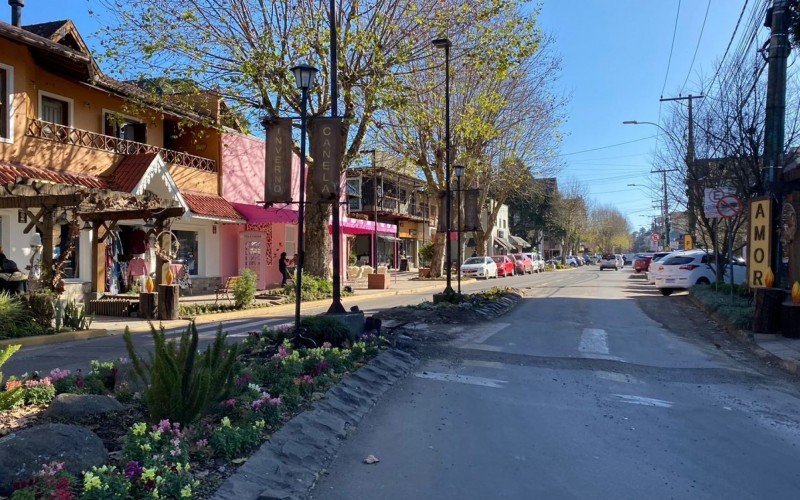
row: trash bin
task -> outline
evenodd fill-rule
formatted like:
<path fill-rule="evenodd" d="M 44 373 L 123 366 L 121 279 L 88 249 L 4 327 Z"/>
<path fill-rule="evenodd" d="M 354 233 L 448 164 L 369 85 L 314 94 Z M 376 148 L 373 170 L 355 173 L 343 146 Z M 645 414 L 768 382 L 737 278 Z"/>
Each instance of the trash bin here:
<path fill-rule="evenodd" d="M 406 258 L 401 258 L 400 261 L 399 271 L 408 271 L 409 267 L 408 266 L 408 259 Z"/>

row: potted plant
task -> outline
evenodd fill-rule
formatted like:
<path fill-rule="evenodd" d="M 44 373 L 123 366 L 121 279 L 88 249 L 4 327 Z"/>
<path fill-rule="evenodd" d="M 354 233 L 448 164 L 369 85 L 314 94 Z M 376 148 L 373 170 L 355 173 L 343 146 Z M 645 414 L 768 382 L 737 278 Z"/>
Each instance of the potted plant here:
<path fill-rule="evenodd" d="M 428 242 L 420 247 L 418 253 L 420 261 L 420 265 L 418 272 L 420 278 L 425 278 L 430 277 L 430 264 L 433 260 L 435 248 L 433 242 Z"/>

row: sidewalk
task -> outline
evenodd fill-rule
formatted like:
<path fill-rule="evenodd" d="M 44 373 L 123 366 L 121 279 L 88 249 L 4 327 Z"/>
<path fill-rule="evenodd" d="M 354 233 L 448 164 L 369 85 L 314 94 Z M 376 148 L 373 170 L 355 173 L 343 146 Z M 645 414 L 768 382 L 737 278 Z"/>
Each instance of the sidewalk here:
<path fill-rule="evenodd" d="M 354 288 L 352 297 L 374 298 L 440 291 L 443 286 L 443 281 L 421 281 L 411 280 L 418 274 L 409 272 L 393 274 L 389 284 L 389 288 L 384 290 L 366 289 L 366 283 L 360 283 L 356 285 L 344 283 Z M 251 320 L 269 319 L 294 314 L 294 303 L 268 306 L 221 313 L 205 314 L 196 317 L 195 321 L 198 326 L 213 323 L 246 319 Z M 150 325 L 148 320 L 136 318 L 122 318 L 106 316 L 97 316 L 92 324 L 92 331 L 105 331 L 107 335 L 121 335 L 127 326 L 133 333 L 145 333 L 150 331 Z M 304 313 L 328 306 L 331 302 L 331 298 L 304 302 L 302 303 Z M 189 322 L 186 318 L 170 321 L 159 321 L 167 330 L 175 328 L 185 327 Z M 55 343 L 74 339 L 54 335 L 45 338 L 43 343 Z M 462 279 L 461 283 L 472 283 L 475 279 Z M 203 301 L 203 296 L 198 296 L 195 301 Z M 266 301 L 256 301 L 266 304 Z M 212 294 L 211 303 L 214 298 Z"/>
<path fill-rule="evenodd" d="M 769 354 L 765 356 L 757 352 L 755 353 L 761 357 L 770 357 L 779 358 L 781 367 L 793 374 L 800 374 L 800 339 L 787 338 L 779 334 L 753 334 L 753 340 L 760 349 Z"/>

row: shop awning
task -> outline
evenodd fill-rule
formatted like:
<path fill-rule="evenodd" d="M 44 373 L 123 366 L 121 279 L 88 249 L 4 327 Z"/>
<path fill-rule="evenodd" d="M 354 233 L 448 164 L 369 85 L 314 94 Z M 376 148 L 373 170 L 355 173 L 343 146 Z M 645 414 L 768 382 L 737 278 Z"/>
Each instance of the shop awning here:
<path fill-rule="evenodd" d="M 510 238 L 511 242 L 517 246 L 522 247 L 528 247 L 532 246 L 528 242 L 521 238 L 510 234 Z"/>
<path fill-rule="evenodd" d="M 236 203 L 230 203 L 246 220 L 248 224 L 255 225 L 259 225 L 275 223 L 280 223 L 297 224 L 298 220 L 298 212 L 294 210 L 284 208 L 266 207 L 260 205 L 256 205 Z"/>
<path fill-rule="evenodd" d="M 342 217 L 340 222 L 343 234 L 359 235 L 372 234 L 376 231 L 375 222 L 347 217 Z M 382 234 L 394 235 L 397 234 L 397 225 L 379 222 L 377 224 L 377 233 Z"/>
<path fill-rule="evenodd" d="M 190 216 L 196 218 L 213 220 L 223 222 L 242 222 L 243 220 L 241 216 L 228 201 L 219 196 L 184 191 L 180 194 L 186 202 L 190 210 Z"/>
<path fill-rule="evenodd" d="M 500 246 L 504 248 L 508 251 L 510 251 L 514 249 L 513 245 L 507 240 L 504 238 L 499 237 L 495 237 L 494 240 L 494 244 Z"/>

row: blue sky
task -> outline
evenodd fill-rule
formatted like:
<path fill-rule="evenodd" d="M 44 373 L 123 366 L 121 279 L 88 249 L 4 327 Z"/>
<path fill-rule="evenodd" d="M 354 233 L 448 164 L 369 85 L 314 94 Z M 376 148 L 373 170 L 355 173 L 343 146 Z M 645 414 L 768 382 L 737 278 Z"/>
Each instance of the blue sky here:
<path fill-rule="evenodd" d="M 544 2 L 540 19 L 543 29 L 555 36 L 563 65 L 559 89 L 571 96 L 562 150 L 566 166 L 559 177 L 560 182 L 574 176 L 582 181 L 597 202 L 616 205 L 636 227 L 649 224 L 658 209 L 652 209 L 652 197 L 647 188 L 626 187 L 631 184 L 660 187 L 657 176 L 648 174 L 653 166 L 652 155 L 656 144 L 653 138 L 626 145 L 579 154 L 569 153 L 655 136 L 659 129 L 648 125 L 622 125 L 623 120 L 658 121 L 659 101 L 666 76 L 665 97 L 677 95 L 689 75 L 683 94 L 698 93 L 699 74 L 713 74 L 713 63 L 721 57 L 733 31 L 744 0 L 712 0 L 696 59 L 690 75 L 689 70 L 708 4 L 706 0 L 682 0 L 669 73 L 667 67 L 679 0 L 550 1 Z M 766 38 L 768 31 L 763 28 L 761 37 Z"/>
<path fill-rule="evenodd" d="M 571 97 L 566 115 L 562 153 L 566 166 L 559 176 L 561 182 L 577 177 L 597 202 L 617 206 L 636 227 L 649 224 L 656 212 L 648 188 L 626 187 L 631 183 L 660 188 L 657 178 L 650 173 L 657 129 L 649 125 L 623 126 L 622 120 L 658 121 L 659 113 L 659 97 L 677 95 L 689 75 L 683 94 L 698 91 L 698 75 L 713 73 L 713 64 L 724 52 L 744 0 L 712 0 L 693 70 L 689 71 L 708 3 L 704 0 L 548 0 L 544 0 L 540 21 L 543 29 L 556 37 L 556 48 L 562 59 L 563 69 L 558 89 Z M 25 25 L 70 17 L 92 46 L 92 34 L 99 29 L 98 18 L 87 14 L 90 9 L 100 9 L 94 0 L 59 0 L 57 10 L 51 0 L 28 0 L 23 16 Z M 680 9 L 671 64 L 667 73 L 667 67 L 679 1 Z M 641 139 L 635 143 L 578 154 L 570 153 Z M 765 38 L 768 32 L 763 28 L 760 37 Z"/>

